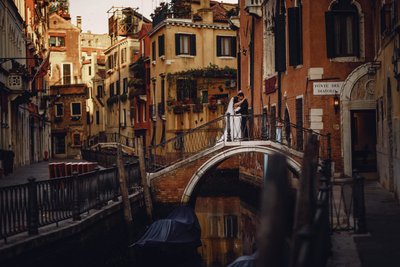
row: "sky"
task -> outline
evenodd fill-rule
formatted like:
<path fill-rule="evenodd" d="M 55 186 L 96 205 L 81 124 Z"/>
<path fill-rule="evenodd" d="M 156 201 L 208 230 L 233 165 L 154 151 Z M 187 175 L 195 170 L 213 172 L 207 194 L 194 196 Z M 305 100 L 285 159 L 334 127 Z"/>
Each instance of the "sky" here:
<path fill-rule="evenodd" d="M 91 31 L 93 33 L 108 33 L 108 17 L 112 16 L 106 12 L 113 7 L 126 7 L 139 8 L 138 12 L 144 15 L 146 18 L 151 19 L 150 15 L 157 6 L 164 1 L 158 0 L 69 0 L 70 4 L 70 11 L 71 19 L 72 23 L 76 25 L 76 17 L 81 15 L 82 19 L 82 26 L 83 32 Z M 223 2 L 228 3 L 237 3 L 239 0 L 223 0 Z"/>

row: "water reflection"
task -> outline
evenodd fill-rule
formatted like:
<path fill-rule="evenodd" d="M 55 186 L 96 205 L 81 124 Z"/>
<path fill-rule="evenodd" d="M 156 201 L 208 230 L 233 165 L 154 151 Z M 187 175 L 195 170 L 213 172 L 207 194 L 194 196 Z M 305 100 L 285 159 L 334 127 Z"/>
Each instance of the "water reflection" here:
<path fill-rule="evenodd" d="M 226 266 L 240 256 L 252 254 L 255 248 L 255 243 L 256 229 L 259 222 L 259 219 L 254 209 L 244 202 L 237 196 L 231 196 L 227 197 L 198 197 L 196 201 L 195 211 L 199 220 L 202 231 L 201 237 L 202 245 L 199 251 L 203 258 L 204 266 L 209 267 L 213 267 Z"/>

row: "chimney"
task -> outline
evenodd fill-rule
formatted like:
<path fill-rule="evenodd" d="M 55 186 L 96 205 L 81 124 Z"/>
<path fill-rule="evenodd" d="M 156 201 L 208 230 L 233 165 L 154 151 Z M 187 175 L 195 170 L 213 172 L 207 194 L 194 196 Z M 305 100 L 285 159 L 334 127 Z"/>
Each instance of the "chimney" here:
<path fill-rule="evenodd" d="M 82 20 L 81 16 L 77 16 L 77 25 L 76 26 L 80 29 L 82 29 Z"/>
<path fill-rule="evenodd" d="M 200 7 L 201 9 L 206 8 L 210 8 L 210 0 L 200 0 Z"/>
<path fill-rule="evenodd" d="M 209 24 L 207 23 L 213 23 L 213 13 L 210 7 L 210 0 L 200 0 L 200 8 L 198 9 L 198 13 L 202 18 L 203 23 Z"/>

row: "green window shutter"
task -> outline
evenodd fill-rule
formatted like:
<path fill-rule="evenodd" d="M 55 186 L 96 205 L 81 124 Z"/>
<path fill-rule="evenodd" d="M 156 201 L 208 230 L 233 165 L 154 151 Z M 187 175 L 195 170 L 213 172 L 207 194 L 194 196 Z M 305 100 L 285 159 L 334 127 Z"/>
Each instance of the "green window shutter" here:
<path fill-rule="evenodd" d="M 231 37 L 231 55 L 232 57 L 236 57 L 236 45 L 237 45 L 236 41 L 236 37 Z"/>
<path fill-rule="evenodd" d="M 288 20 L 289 42 L 289 65 L 292 66 L 302 65 L 302 30 L 301 25 L 301 7 L 294 7 L 292 8 L 288 8 Z"/>
<path fill-rule="evenodd" d="M 275 68 L 277 72 L 284 72 L 286 69 L 286 42 L 285 15 L 283 14 L 278 14 L 276 17 L 275 28 L 276 26 L 275 39 Z"/>
<path fill-rule="evenodd" d="M 335 39 L 334 34 L 334 13 L 330 11 L 326 12 L 325 13 L 325 17 L 326 35 L 327 58 L 334 58 L 335 56 L 335 52 L 334 43 Z"/>
<path fill-rule="evenodd" d="M 196 35 L 192 34 L 191 36 L 190 34 L 190 55 L 191 55 L 195 56 L 196 54 Z"/>
<path fill-rule="evenodd" d="M 217 57 L 221 56 L 221 38 L 222 40 L 221 36 L 217 36 Z"/>
<path fill-rule="evenodd" d="M 181 34 L 175 34 L 175 49 L 176 55 L 180 55 L 181 54 L 180 51 L 181 51 L 180 46 L 180 38 Z"/>
<path fill-rule="evenodd" d="M 162 36 L 158 36 L 158 51 L 159 57 L 165 55 L 165 40 L 164 42 L 165 38 L 164 35 L 160 35 Z"/>

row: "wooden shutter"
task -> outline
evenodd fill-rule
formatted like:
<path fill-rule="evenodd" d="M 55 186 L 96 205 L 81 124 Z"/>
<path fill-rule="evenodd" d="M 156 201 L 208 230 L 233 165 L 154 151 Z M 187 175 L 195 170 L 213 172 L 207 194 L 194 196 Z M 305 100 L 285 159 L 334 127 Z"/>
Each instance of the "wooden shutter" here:
<path fill-rule="evenodd" d="M 303 149 L 303 106 L 303 99 L 301 98 L 297 98 L 296 101 L 296 145 L 297 150 L 298 150 L 302 151 Z"/>
<path fill-rule="evenodd" d="M 181 53 L 180 54 L 181 49 L 180 46 L 180 42 L 181 34 L 175 34 L 175 49 L 176 55 L 180 55 Z"/>
<path fill-rule="evenodd" d="M 158 55 L 159 57 L 165 55 L 165 40 L 164 42 L 165 38 L 164 35 L 160 35 L 159 37 L 158 35 Z"/>
<path fill-rule="evenodd" d="M 327 58 L 333 58 L 335 57 L 335 53 L 334 42 L 335 41 L 334 34 L 334 17 L 333 12 L 330 11 L 325 13 L 325 17 L 326 35 Z"/>
<path fill-rule="evenodd" d="M 154 40 L 152 43 L 152 60 L 155 60 L 156 58 L 156 44 Z"/>
<path fill-rule="evenodd" d="M 285 25 L 285 15 L 283 14 L 279 14 L 276 16 L 275 23 L 276 27 L 275 38 L 275 67 L 276 71 L 280 72 L 284 72 L 286 69 L 286 46 L 285 48 L 286 39 L 285 34 L 286 36 Z"/>
<path fill-rule="evenodd" d="M 221 52 L 221 44 L 222 38 L 221 36 L 217 36 L 217 57 L 220 57 L 222 55 Z"/>
<path fill-rule="evenodd" d="M 288 20 L 289 42 L 289 65 L 294 66 L 301 65 L 303 57 L 302 54 L 302 35 L 301 12 L 301 7 L 294 7 L 292 8 L 288 8 Z"/>
<path fill-rule="evenodd" d="M 190 34 L 190 55 L 191 55 L 195 56 L 196 54 L 196 35 L 192 34 L 191 36 Z"/>
<path fill-rule="evenodd" d="M 359 18 L 357 13 L 355 11 L 353 17 L 354 17 L 353 22 L 354 23 L 353 26 L 354 27 L 353 34 L 352 39 L 353 37 L 354 55 L 357 57 L 359 57 L 360 53 L 360 45 L 359 40 L 360 36 L 359 31 Z"/>
<path fill-rule="evenodd" d="M 231 37 L 231 55 L 232 57 L 236 57 L 236 45 L 237 45 L 236 41 L 236 37 Z"/>

